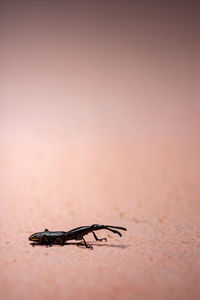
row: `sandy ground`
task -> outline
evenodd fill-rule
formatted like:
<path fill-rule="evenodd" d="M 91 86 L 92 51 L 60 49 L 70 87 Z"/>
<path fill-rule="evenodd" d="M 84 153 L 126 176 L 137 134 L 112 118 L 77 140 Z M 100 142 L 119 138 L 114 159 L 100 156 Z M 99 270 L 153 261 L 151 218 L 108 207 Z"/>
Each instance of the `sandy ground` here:
<path fill-rule="evenodd" d="M 4 173 L 1 177 L 1 250 L 0 271 L 1 281 L 1 299 L 85 299 L 89 297 L 96 299 L 198 299 L 200 295 L 199 281 L 200 273 L 200 239 L 199 216 L 200 209 L 199 200 L 199 146 L 187 147 L 187 145 L 175 143 L 162 144 L 156 143 L 130 143 L 74 145 L 63 144 L 58 141 L 56 147 L 45 153 L 45 149 L 31 152 L 31 146 L 6 145 L 8 150 L 2 165 Z M 47 228 L 51 230 L 66 230 L 83 225 L 89 225 L 94 223 L 126 226 L 128 230 L 121 238 L 106 231 L 99 232 L 98 237 L 108 237 L 108 242 L 94 242 L 91 234 L 85 239 L 95 247 L 93 251 L 72 245 L 61 247 L 31 247 L 28 240 L 30 234 Z M 26 164 L 20 165 L 25 158 Z"/>

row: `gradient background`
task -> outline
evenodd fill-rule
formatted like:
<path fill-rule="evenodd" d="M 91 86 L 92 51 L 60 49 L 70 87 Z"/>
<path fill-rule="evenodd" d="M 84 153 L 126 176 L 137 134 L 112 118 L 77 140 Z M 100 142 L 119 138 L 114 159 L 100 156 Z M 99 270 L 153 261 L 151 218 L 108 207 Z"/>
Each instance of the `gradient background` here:
<path fill-rule="evenodd" d="M 36 1 L 18 2 L 6 1 L 0 4 L 1 93 L 0 102 L 0 199 L 1 203 L 0 236 L 1 249 L 0 262 L 0 275 L 1 299 L 86 299 L 90 297 L 97 299 L 200 299 L 200 187 L 199 183 L 200 169 L 200 95 L 199 88 L 200 68 L 199 7 L 191 2 L 164 5 L 134 1 Z M 94 246 L 94 252 L 74 246 L 58 247 L 31 247 L 27 239 L 30 234 L 47 228 L 51 230 L 66 230 L 93 223 L 119 225 L 127 227 L 122 239 L 104 232 L 99 232 L 98 237 L 108 237 L 108 244 L 92 243 L 93 236 L 86 237 Z"/>

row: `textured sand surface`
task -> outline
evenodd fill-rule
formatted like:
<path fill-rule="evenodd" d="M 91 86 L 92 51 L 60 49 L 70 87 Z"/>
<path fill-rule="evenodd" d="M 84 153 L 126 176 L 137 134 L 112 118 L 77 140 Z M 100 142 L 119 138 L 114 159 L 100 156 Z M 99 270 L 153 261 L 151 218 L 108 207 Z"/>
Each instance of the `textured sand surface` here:
<path fill-rule="evenodd" d="M 21 148 L 16 158 L 14 153 L 17 146 L 6 154 L 9 158 L 3 162 L 4 171 L 3 178 L 4 183 L 1 187 L 1 254 L 0 269 L 2 299 L 67 299 L 84 299 L 91 297 L 98 299 L 198 299 L 200 294 L 199 281 L 200 271 L 200 239 L 199 216 L 200 211 L 199 198 L 200 193 L 198 181 L 199 175 L 199 148 L 188 149 L 182 145 L 175 144 L 163 145 L 140 145 L 136 144 L 126 145 L 121 143 L 114 145 L 88 145 L 80 157 L 79 153 L 80 147 L 57 146 L 57 150 L 49 150 L 53 157 L 42 152 L 33 155 L 30 148 L 24 152 Z M 125 226 L 129 229 L 121 238 L 105 231 L 98 232 L 98 237 L 108 237 L 108 242 L 95 243 L 91 234 L 85 238 L 95 246 L 93 251 L 72 245 L 61 247 L 31 247 L 27 238 L 31 233 L 42 230 L 46 227 L 50 230 L 66 230 L 82 225 L 88 225 L 94 223 L 106 223 Z M 29 149 L 30 155 L 23 166 L 21 164 Z"/>

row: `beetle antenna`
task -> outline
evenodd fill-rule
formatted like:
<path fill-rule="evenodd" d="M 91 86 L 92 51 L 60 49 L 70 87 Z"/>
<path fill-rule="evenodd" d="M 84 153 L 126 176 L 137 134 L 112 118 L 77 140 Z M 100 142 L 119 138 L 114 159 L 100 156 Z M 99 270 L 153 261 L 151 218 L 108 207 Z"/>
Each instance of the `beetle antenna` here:
<path fill-rule="evenodd" d="M 107 227 L 111 228 L 114 228 L 126 231 L 128 230 L 124 227 L 117 226 L 105 225 L 106 229 Z"/>
<path fill-rule="evenodd" d="M 118 231 L 107 227 L 104 229 L 106 229 L 112 232 L 118 234 L 121 238 L 122 234 Z"/>

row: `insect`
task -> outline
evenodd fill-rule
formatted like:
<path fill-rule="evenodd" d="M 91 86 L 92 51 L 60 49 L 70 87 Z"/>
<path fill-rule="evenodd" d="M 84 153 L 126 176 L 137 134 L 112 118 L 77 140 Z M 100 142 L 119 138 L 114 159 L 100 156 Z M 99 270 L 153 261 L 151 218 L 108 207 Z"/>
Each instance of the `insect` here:
<path fill-rule="evenodd" d="M 102 225 L 94 224 L 90 226 L 84 226 L 78 227 L 67 232 L 63 231 L 50 231 L 47 229 L 44 230 L 44 232 L 40 232 L 32 234 L 29 238 L 29 240 L 34 242 L 35 243 L 31 245 L 37 245 L 35 244 L 42 245 L 51 246 L 54 244 L 61 245 L 65 245 L 66 241 L 73 240 L 83 240 L 85 247 L 88 248 L 93 249 L 93 247 L 87 244 L 84 238 L 84 236 L 91 232 L 93 235 L 96 241 L 108 241 L 106 240 L 108 239 L 104 238 L 99 239 L 96 235 L 94 231 L 105 229 L 117 234 L 121 237 L 123 235 L 118 231 L 114 229 L 117 229 L 126 231 L 127 229 L 123 227 L 118 226 Z"/>

